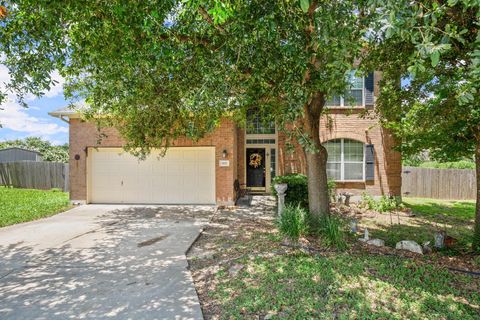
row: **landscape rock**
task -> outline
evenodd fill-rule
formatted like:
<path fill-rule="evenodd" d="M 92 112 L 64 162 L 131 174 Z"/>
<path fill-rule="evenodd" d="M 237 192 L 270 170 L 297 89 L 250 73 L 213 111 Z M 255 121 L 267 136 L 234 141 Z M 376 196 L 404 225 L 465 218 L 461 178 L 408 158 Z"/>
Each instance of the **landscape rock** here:
<path fill-rule="evenodd" d="M 244 265 L 240 264 L 235 264 L 230 267 L 228 273 L 229 271 L 230 276 L 235 277 L 244 267 Z"/>
<path fill-rule="evenodd" d="M 440 249 L 444 247 L 445 234 L 446 233 L 442 231 L 440 232 L 435 233 L 434 237 L 435 243 L 434 242 L 434 247 Z"/>
<path fill-rule="evenodd" d="M 420 254 L 423 254 L 423 251 L 422 246 L 421 246 L 417 243 L 414 241 L 408 240 L 404 240 L 399 242 L 396 244 L 396 249 L 404 250 Z"/>
<path fill-rule="evenodd" d="M 364 238 L 367 242 L 369 239 L 369 232 L 367 228 L 365 228 L 364 233 Z"/>
<path fill-rule="evenodd" d="M 366 242 L 367 244 L 376 246 L 381 247 L 385 246 L 385 241 L 381 239 L 371 239 Z"/>
<path fill-rule="evenodd" d="M 422 244 L 423 253 L 425 254 L 433 252 L 432 251 L 432 247 L 431 249 L 430 241 L 427 241 Z"/>

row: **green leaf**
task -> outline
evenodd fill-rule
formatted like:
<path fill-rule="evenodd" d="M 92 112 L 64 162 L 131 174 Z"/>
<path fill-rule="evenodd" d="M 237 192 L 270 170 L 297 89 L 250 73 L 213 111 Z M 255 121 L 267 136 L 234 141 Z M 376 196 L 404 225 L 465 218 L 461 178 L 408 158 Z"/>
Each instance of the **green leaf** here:
<path fill-rule="evenodd" d="M 305 13 L 309 11 L 308 10 L 310 5 L 310 1 L 308 0 L 300 0 L 300 5 L 302 9 Z"/>
<path fill-rule="evenodd" d="M 440 57 L 440 55 L 439 51 L 435 51 L 430 54 L 431 63 L 432 67 L 434 67 L 438 65 Z"/>

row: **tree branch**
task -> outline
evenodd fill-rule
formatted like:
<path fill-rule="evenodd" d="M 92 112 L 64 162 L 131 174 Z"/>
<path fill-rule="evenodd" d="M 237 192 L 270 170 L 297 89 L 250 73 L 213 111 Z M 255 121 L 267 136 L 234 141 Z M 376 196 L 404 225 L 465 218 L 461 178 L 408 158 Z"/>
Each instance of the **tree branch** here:
<path fill-rule="evenodd" d="M 309 18 L 309 21 L 308 26 L 305 30 L 306 34 L 306 44 L 305 51 L 308 52 L 312 47 L 312 35 L 314 31 L 314 13 L 317 8 L 318 4 L 316 0 L 312 1 L 308 9 L 307 14 Z M 304 75 L 304 83 L 309 81 L 310 79 L 310 69 L 307 65 L 307 68 Z M 310 62 L 314 66 L 316 62 L 316 58 L 315 55 L 312 55 Z"/>
<path fill-rule="evenodd" d="M 202 37 L 198 37 L 194 36 L 194 37 L 190 36 L 171 32 L 171 35 L 165 34 L 160 35 L 159 38 L 163 40 L 172 40 L 173 38 L 181 42 L 189 43 L 187 42 L 189 42 L 203 45 L 207 47 L 208 47 L 212 44 L 211 43 L 210 39 Z"/>
<path fill-rule="evenodd" d="M 210 24 L 216 29 L 222 33 L 225 33 L 225 29 L 221 26 L 217 24 L 215 24 L 212 18 L 205 8 L 201 7 L 199 7 L 199 12 L 206 21 Z"/>

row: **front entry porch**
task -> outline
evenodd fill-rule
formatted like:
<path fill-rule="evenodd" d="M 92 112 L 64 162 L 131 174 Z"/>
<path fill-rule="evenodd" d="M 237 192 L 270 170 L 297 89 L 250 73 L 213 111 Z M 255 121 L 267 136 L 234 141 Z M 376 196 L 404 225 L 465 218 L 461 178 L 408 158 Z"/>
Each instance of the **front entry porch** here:
<path fill-rule="evenodd" d="M 246 187 L 250 193 L 270 193 L 272 181 L 276 173 L 276 145 L 258 145 L 250 144 L 246 146 L 245 153 L 245 167 Z"/>

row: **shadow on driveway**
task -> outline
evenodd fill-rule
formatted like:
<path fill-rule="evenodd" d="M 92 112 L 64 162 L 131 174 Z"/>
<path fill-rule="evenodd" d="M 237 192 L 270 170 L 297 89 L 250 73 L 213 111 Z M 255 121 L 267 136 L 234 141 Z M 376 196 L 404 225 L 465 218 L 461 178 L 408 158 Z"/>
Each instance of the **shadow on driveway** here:
<path fill-rule="evenodd" d="M 0 319 L 11 319 L 121 318 L 143 319 L 201 319 L 202 315 L 197 296 L 187 264 L 185 253 L 214 212 L 214 208 L 206 206 L 110 206 L 90 205 L 76 208 L 60 215 L 33 222 L 0 229 L 0 253 L 2 257 L 0 264 Z"/>

